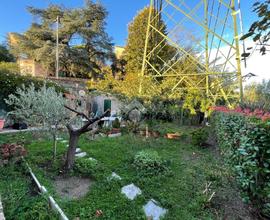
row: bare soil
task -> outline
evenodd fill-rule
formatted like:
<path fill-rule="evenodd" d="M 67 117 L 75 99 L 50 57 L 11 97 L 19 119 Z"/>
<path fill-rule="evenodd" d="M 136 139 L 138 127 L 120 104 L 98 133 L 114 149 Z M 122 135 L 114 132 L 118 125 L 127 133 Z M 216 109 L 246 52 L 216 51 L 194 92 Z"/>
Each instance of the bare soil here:
<path fill-rule="evenodd" d="M 73 176 L 71 177 L 57 177 L 55 181 L 54 180 L 54 185 L 57 192 L 60 196 L 71 200 L 76 199 L 78 199 L 84 197 L 89 191 L 93 183 L 93 181 L 92 180 L 88 178 L 84 178 Z"/>

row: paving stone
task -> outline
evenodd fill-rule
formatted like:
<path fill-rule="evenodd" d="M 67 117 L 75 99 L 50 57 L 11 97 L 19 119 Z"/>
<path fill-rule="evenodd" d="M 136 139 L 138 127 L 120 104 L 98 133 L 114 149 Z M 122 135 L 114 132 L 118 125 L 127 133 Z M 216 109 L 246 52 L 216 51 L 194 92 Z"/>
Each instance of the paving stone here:
<path fill-rule="evenodd" d="M 147 217 L 151 217 L 152 219 L 153 220 L 158 220 L 162 217 L 167 213 L 167 210 L 163 208 L 158 206 L 156 201 L 153 199 L 152 199 L 144 206 L 143 207 L 145 214 Z"/>
<path fill-rule="evenodd" d="M 80 152 L 82 153 L 75 154 L 75 156 L 81 158 L 86 156 L 88 154 L 85 152 Z"/>
<path fill-rule="evenodd" d="M 119 175 L 114 172 L 113 172 L 111 176 L 113 178 L 121 180 L 122 179 Z"/>
<path fill-rule="evenodd" d="M 121 136 L 121 133 L 117 133 L 115 134 L 110 134 L 107 136 L 112 138 L 114 137 L 117 137 Z"/>
<path fill-rule="evenodd" d="M 119 175 L 114 172 L 111 174 L 112 175 L 107 178 L 109 181 L 114 179 L 115 180 L 121 180 L 122 179 Z"/>
<path fill-rule="evenodd" d="M 76 148 L 76 153 L 81 153 L 83 151 L 79 148 Z"/>
<path fill-rule="evenodd" d="M 141 188 L 139 188 L 132 183 L 132 184 L 124 186 L 123 188 L 122 186 L 121 193 L 122 193 L 126 195 L 126 197 L 130 199 L 130 200 L 134 200 L 137 196 L 142 194 L 141 190 L 139 189 Z"/>

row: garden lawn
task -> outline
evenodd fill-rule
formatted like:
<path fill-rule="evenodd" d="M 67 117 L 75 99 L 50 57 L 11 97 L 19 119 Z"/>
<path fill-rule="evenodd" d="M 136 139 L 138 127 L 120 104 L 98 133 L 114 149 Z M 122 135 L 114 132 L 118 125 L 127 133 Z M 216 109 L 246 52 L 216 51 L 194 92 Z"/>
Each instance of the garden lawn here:
<path fill-rule="evenodd" d="M 97 170 L 91 171 L 91 178 L 93 182 L 88 193 L 83 198 L 76 200 L 70 200 L 62 198 L 57 194 L 53 183 L 55 178 L 60 175 L 67 143 L 58 142 L 58 157 L 52 164 L 52 143 L 36 134 L 1 135 L 0 139 L 2 143 L 19 142 L 24 144 L 28 152 L 26 159 L 42 184 L 46 186 L 69 218 L 90 219 L 106 219 L 111 220 L 146 219 L 142 207 L 151 199 L 158 201 L 160 206 L 169 210 L 164 218 L 170 220 L 217 219 L 227 217 L 231 219 L 237 219 L 239 215 L 243 216 L 247 212 L 238 213 L 237 209 L 245 209 L 233 184 L 234 180 L 215 150 L 211 148 L 202 148 L 190 144 L 190 131 L 195 128 L 179 127 L 172 124 L 164 124 L 155 126 L 164 133 L 167 127 L 185 135 L 179 140 L 170 140 L 162 137 L 155 139 L 128 134 L 115 138 L 100 137 L 93 141 L 87 134 L 80 139 L 79 146 L 89 157 L 95 158 L 98 162 Z M 166 161 L 170 169 L 169 173 L 147 177 L 140 175 L 133 165 L 134 156 L 138 152 L 146 149 L 155 150 Z M 142 190 L 142 194 L 132 201 L 127 199 L 121 192 L 121 187 L 133 183 Z M 119 181 L 108 181 L 107 178 L 113 171 L 123 178 Z M 0 179 L 1 187 L 5 187 L 2 182 L 7 183 L 10 179 Z M 103 214 L 99 217 L 96 216 L 96 210 L 101 210 Z M 206 190 L 206 185 L 211 182 L 210 190 Z M 81 175 L 75 171 L 69 175 Z M 214 197 L 209 202 L 208 200 L 215 191 Z M 62 135 L 63 139 L 67 139 L 66 135 Z M 18 202 L 14 201 L 14 206 Z"/>

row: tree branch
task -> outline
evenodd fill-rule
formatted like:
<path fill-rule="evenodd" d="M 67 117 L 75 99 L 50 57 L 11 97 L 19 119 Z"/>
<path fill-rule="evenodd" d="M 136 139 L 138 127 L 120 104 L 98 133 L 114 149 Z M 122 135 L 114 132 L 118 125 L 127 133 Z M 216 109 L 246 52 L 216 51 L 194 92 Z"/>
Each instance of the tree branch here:
<path fill-rule="evenodd" d="M 88 127 L 96 122 L 100 121 L 103 118 L 112 110 L 109 109 L 102 114 L 101 116 L 94 118 L 92 118 L 92 119 L 88 117 L 83 113 L 71 108 L 65 105 L 64 107 L 80 116 L 82 116 L 88 120 L 88 121 L 85 125 L 80 128 L 81 129 L 76 130 L 76 132 L 81 133 L 83 133 L 91 130 L 91 128 L 89 129 Z M 72 130 L 72 127 L 69 123 L 67 126 L 68 129 Z"/>
<path fill-rule="evenodd" d="M 81 128 L 77 130 L 79 131 L 77 132 L 85 133 L 83 132 L 87 132 L 87 128 L 92 124 L 98 121 L 99 121 L 107 115 L 110 111 L 110 109 L 109 109 L 103 113 L 104 114 L 100 116 L 92 119 Z"/>
<path fill-rule="evenodd" d="M 91 119 L 82 112 L 78 112 L 77 110 L 73 109 L 68 106 L 65 105 L 64 107 L 73 112 L 80 116 L 84 117 L 85 118 L 89 121 L 93 120 Z"/>

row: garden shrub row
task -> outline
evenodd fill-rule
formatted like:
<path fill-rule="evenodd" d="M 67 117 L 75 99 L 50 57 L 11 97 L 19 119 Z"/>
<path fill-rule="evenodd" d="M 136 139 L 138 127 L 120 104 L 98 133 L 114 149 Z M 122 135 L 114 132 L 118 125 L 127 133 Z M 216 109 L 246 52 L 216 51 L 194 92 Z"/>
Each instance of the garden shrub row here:
<path fill-rule="evenodd" d="M 8 96 L 16 91 L 16 89 L 22 87 L 23 84 L 27 87 L 33 83 L 37 89 L 43 86 L 45 82 L 44 80 L 39 79 L 29 76 L 25 76 L 13 73 L 9 71 L 1 71 L 0 69 L 0 83 L 1 87 L 0 100 L 0 109 L 4 109 L 6 111 L 10 110 L 6 105 L 4 101 L 4 99 L 8 97 Z M 64 89 L 58 85 L 54 83 L 50 82 L 46 82 L 47 86 L 50 87 L 54 86 L 58 92 L 62 91 L 63 93 Z"/>
<path fill-rule="evenodd" d="M 261 212 L 265 216 L 270 217 L 270 124 L 269 120 L 265 121 L 254 117 L 248 117 L 240 113 L 215 112 L 213 118 L 213 122 L 218 144 L 223 154 L 233 169 L 242 192 L 242 197 L 245 202 L 249 202 L 255 205 Z"/>

